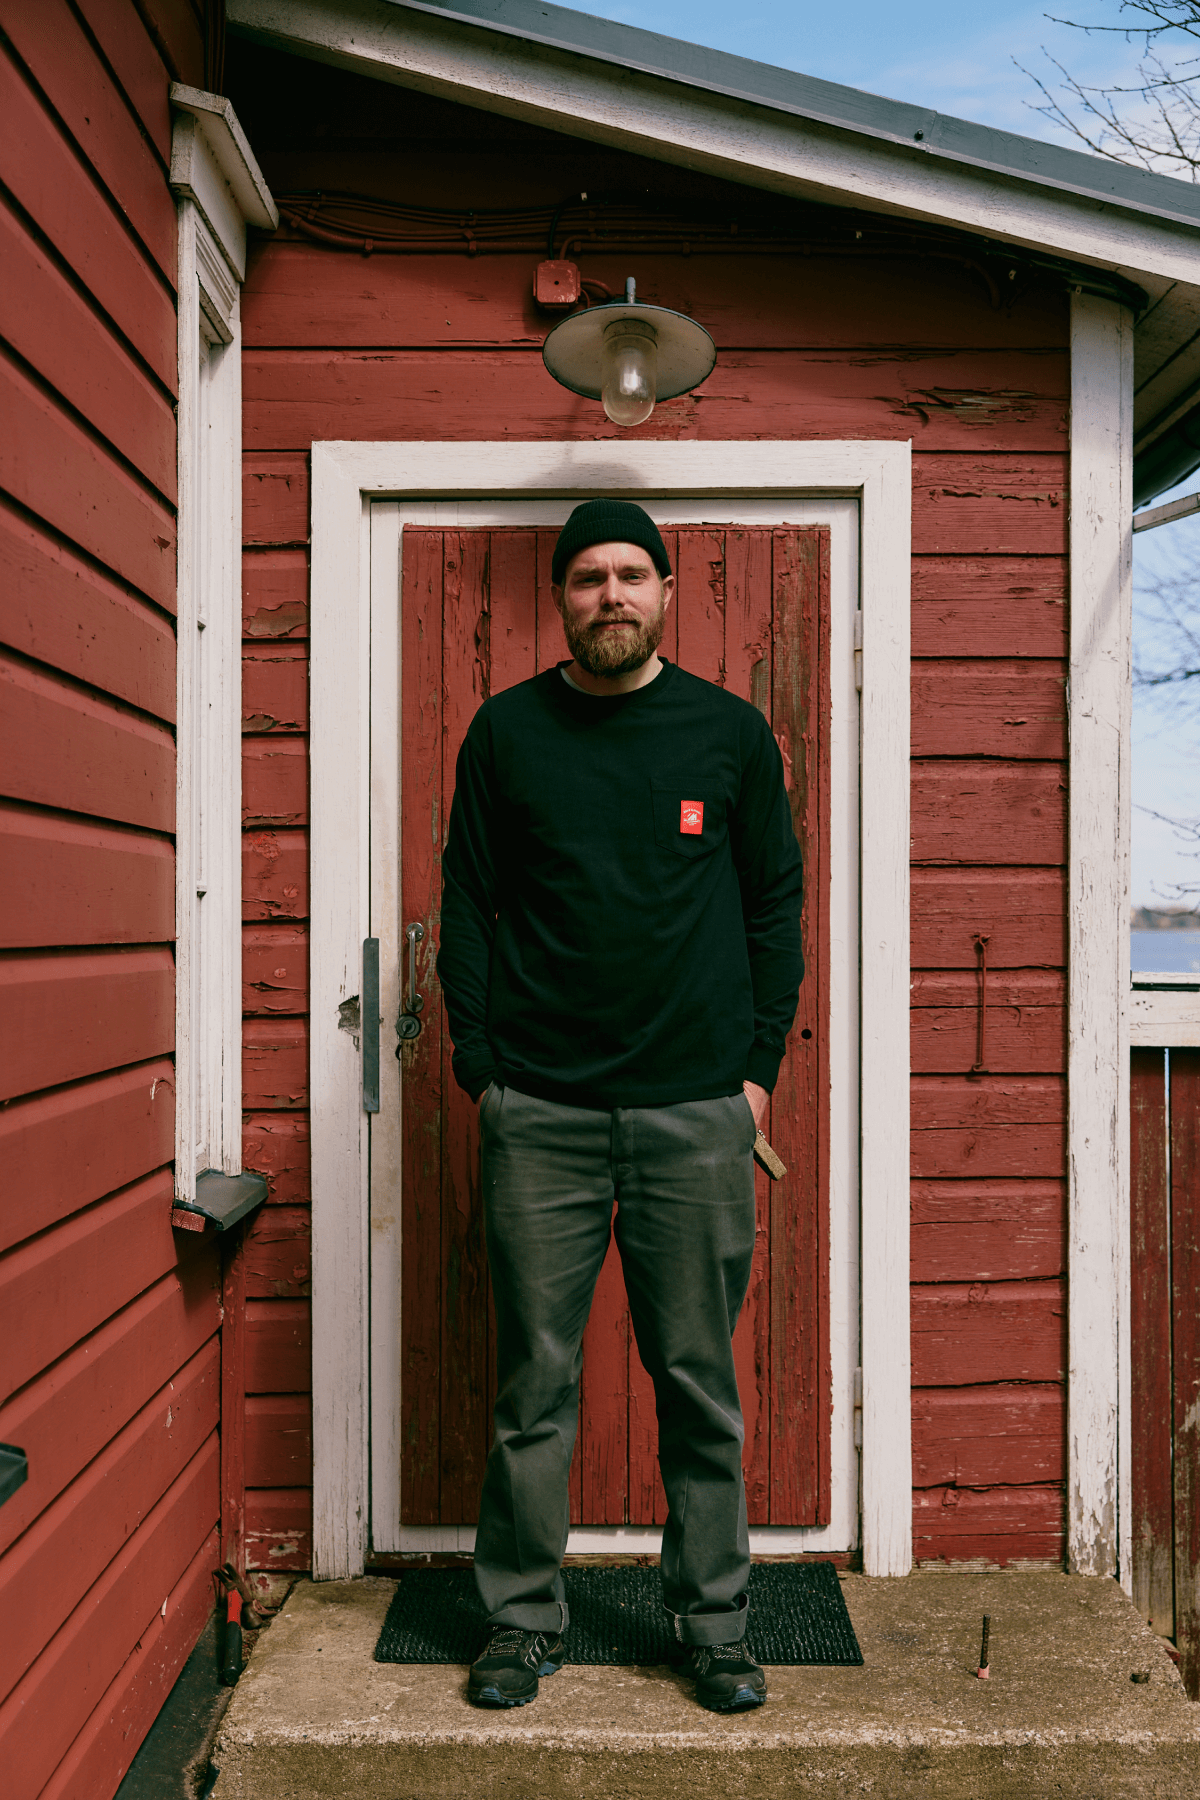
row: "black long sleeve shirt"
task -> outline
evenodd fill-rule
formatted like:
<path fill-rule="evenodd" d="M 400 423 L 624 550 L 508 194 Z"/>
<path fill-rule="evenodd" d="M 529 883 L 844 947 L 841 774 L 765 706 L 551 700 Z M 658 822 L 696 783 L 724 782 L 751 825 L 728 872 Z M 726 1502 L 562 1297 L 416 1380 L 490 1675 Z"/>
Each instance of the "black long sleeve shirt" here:
<path fill-rule="evenodd" d="M 561 1103 L 602 1108 L 663 1105 L 736 1093 L 745 1079 L 773 1088 L 802 979 L 801 925 L 802 871 L 778 749 L 765 718 L 748 703 L 666 662 L 653 682 L 626 695 L 606 699 L 579 692 L 555 668 L 487 700 L 474 717 L 460 752 L 446 848 L 438 966 L 454 1045 L 453 1067 L 459 1085 L 475 1096 L 492 1080 Z"/>

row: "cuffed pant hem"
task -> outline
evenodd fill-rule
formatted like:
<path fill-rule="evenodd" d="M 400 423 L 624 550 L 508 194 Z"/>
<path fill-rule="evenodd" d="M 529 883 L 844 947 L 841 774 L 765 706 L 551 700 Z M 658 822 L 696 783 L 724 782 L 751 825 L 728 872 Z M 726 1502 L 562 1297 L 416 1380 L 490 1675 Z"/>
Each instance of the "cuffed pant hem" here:
<path fill-rule="evenodd" d="M 701 1613 L 682 1615 L 671 1614 L 677 1640 L 687 1645 L 706 1646 L 740 1642 L 745 1633 L 748 1615 L 748 1603 L 745 1599 L 737 1612 Z"/>
<path fill-rule="evenodd" d="M 488 1617 L 489 1626 L 504 1626 L 540 1633 L 565 1633 L 569 1620 L 569 1610 L 565 1602 L 533 1602 L 508 1604 Z"/>

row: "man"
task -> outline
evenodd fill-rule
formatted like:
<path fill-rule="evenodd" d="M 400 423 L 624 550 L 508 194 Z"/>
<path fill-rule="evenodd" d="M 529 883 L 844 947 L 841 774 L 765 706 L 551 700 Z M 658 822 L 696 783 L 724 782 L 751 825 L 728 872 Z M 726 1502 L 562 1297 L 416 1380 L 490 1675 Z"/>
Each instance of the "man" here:
<path fill-rule="evenodd" d="M 567 1618 L 561 1567 L 569 1527 L 568 1478 L 577 1426 L 581 1339 L 614 1220 L 638 1351 L 656 1386 L 660 1466 L 669 1508 L 660 1557 L 664 1603 L 673 1618 L 681 1668 L 711 1711 L 741 1711 L 763 1703 L 766 1679 L 744 1649 L 750 1552 L 740 1454 L 744 1437 L 730 1341 L 750 1276 L 755 1230 L 752 1146 L 777 1076 L 803 970 L 800 944 L 801 868 L 777 746 L 763 717 L 748 704 L 657 656 L 675 584 L 659 530 L 640 506 L 598 499 L 575 508 L 555 545 L 551 586 L 573 660 L 486 701 L 471 723 L 460 755 L 446 851 L 439 970 L 448 1009 L 457 1082 L 480 1103 L 483 1202 L 497 1323 L 498 1394 L 476 1539 L 475 1572 L 491 1631 L 469 1678 L 469 1698 L 486 1707 L 522 1706 L 564 1659 Z"/>

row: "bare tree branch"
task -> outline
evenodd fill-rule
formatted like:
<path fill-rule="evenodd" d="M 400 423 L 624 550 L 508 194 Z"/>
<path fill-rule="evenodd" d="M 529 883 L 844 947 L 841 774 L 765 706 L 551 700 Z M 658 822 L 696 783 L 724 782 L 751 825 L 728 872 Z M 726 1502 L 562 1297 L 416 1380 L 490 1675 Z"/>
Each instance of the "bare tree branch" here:
<path fill-rule="evenodd" d="M 1183 853 L 1190 859 L 1200 860 L 1200 819 L 1178 819 L 1162 814 L 1147 806 L 1139 805 L 1134 809 L 1169 826 L 1176 837 L 1197 845 L 1197 849 Z M 1182 900 L 1194 895 L 1200 895 L 1200 878 L 1195 881 L 1173 882 L 1167 884 L 1166 889 L 1154 888 L 1160 898 Z"/>
<path fill-rule="evenodd" d="M 1047 14 L 1048 21 L 1092 35 L 1120 35 L 1130 44 L 1141 42 L 1142 58 L 1134 84 L 1086 85 L 1045 50 L 1046 61 L 1058 72 L 1057 90 L 1033 71 L 1016 64 L 1038 90 L 1042 101 L 1026 103 L 1056 126 L 1072 134 L 1088 151 L 1129 165 L 1194 181 L 1200 180 L 1200 49 L 1200 0 L 1121 0 L 1120 10 L 1127 22 L 1112 25 L 1088 24 Z"/>

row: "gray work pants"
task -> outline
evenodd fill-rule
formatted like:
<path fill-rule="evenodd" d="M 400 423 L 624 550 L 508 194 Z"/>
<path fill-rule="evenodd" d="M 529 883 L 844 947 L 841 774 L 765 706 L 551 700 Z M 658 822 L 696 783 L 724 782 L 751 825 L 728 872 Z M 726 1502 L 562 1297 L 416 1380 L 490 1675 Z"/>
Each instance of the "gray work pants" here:
<path fill-rule="evenodd" d="M 560 1630 L 568 1622 L 561 1568 L 569 1526 L 568 1478 L 577 1430 L 582 1338 L 617 1205 L 615 1229 L 638 1351 L 655 1386 L 661 1471 L 669 1510 L 661 1551 L 663 1598 L 681 1642 L 700 1645 L 737 1641 L 745 1631 L 749 1549 L 741 1455 L 744 1434 L 730 1341 L 750 1277 L 755 1235 L 752 1110 L 743 1094 L 664 1107 L 603 1110 L 567 1107 L 493 1085 L 481 1101 L 482 1185 L 497 1327 L 498 1392 L 475 1546 L 475 1578 L 490 1621 L 534 1631 Z"/>

